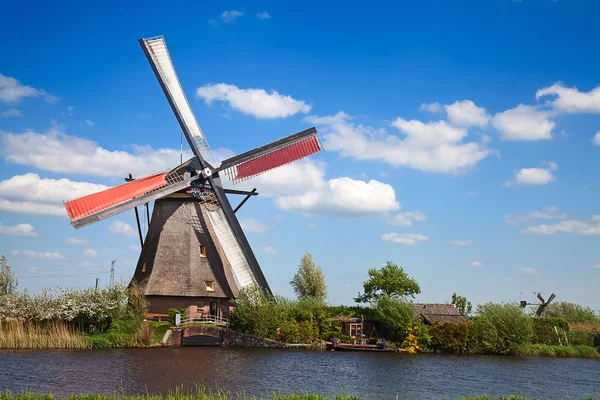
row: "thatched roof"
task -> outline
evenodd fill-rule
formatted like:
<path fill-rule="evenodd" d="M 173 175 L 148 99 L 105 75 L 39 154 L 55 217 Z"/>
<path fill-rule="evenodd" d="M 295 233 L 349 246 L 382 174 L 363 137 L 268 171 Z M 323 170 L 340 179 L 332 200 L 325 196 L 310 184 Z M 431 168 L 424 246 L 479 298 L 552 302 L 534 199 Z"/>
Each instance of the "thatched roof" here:
<path fill-rule="evenodd" d="M 211 297 L 231 298 L 237 294 L 237 288 L 226 258 L 222 256 L 221 248 L 207 223 L 205 207 L 191 196 L 182 193 L 179 193 L 156 200 L 148 233 L 136 269 L 134 276 L 140 290 L 144 295 L 175 296 Z M 209 290 L 206 282 L 212 282 L 214 290 Z M 205 246 L 206 256 L 201 255 L 201 246 Z"/>
<path fill-rule="evenodd" d="M 468 322 L 470 319 L 460 314 L 454 304 L 438 304 L 416 303 L 411 303 L 415 316 L 422 319 L 426 323 L 430 324 L 447 322 L 456 323 Z"/>

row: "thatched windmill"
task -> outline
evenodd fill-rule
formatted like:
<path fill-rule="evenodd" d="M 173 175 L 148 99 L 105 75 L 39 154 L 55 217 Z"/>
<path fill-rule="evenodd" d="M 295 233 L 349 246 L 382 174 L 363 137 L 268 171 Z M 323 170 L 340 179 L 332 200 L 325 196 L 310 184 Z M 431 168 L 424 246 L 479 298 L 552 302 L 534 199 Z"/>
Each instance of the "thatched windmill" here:
<path fill-rule="evenodd" d="M 150 299 L 150 312 L 163 313 L 170 308 L 184 308 L 195 305 L 206 314 L 221 317 L 228 312 L 228 299 L 234 298 L 240 289 L 256 283 L 266 291 L 270 289 L 238 220 L 234 212 L 250 197 L 259 193 L 224 189 L 221 179 L 228 179 L 236 183 L 318 152 L 322 150 L 316 129 L 312 128 L 223 161 L 217 168 L 208 163 L 208 143 L 191 109 L 178 79 L 163 36 L 139 40 L 139 41 L 195 157 L 171 170 L 136 179 L 129 177 L 126 184 L 64 203 L 72 224 L 77 229 L 131 209 L 144 205 L 155 200 L 145 242 L 138 227 L 142 249 L 134 276 L 139 288 Z M 234 211 L 228 200 L 227 193 L 247 196 Z"/>

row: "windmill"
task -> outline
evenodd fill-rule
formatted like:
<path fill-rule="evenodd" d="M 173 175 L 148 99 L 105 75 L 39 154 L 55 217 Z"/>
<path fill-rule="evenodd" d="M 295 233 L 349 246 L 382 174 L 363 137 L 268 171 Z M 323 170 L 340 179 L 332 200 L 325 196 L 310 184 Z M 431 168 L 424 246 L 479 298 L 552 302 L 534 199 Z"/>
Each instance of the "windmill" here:
<path fill-rule="evenodd" d="M 270 293 L 269 287 L 235 213 L 250 197 L 258 194 L 255 189 L 249 192 L 224 188 L 222 180 L 230 180 L 235 184 L 323 150 L 314 127 L 225 160 L 217 168 L 209 163 L 208 143 L 191 109 L 178 79 L 163 36 L 138 40 L 185 136 L 194 156 L 174 169 L 135 179 L 130 174 L 125 184 L 64 203 L 72 225 L 78 229 L 135 208 L 142 249 L 134 276 L 140 291 L 149 298 L 151 313 L 165 313 L 168 309 L 193 307 L 190 312 L 220 318 L 228 313 L 228 300 L 235 297 L 241 288 L 255 284 Z M 148 227 L 145 242 L 142 238 L 137 208 L 152 201 L 154 205 L 151 219 L 147 208 Z M 225 194 L 237 194 L 246 196 L 234 211 Z"/>
<path fill-rule="evenodd" d="M 536 314 L 537 317 L 541 317 L 545 312 L 552 316 L 556 316 L 556 312 L 549 307 L 549 305 L 554 299 L 556 297 L 554 293 L 551 294 L 547 301 L 545 301 L 541 294 L 542 293 L 537 293 L 537 297 L 541 303 L 529 303 L 523 299 L 520 303 L 521 307 L 524 308 L 529 305 L 537 305 L 538 307 Z"/>

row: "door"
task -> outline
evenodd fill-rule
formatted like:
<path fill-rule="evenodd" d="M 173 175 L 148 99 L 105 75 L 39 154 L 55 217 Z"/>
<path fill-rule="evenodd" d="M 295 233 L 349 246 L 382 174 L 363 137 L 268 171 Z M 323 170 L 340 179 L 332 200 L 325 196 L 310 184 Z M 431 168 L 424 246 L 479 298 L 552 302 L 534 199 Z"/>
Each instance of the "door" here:
<path fill-rule="evenodd" d="M 211 320 L 217 320 L 218 318 L 218 302 L 216 301 L 211 301 L 210 304 L 209 313 L 210 311 Z"/>

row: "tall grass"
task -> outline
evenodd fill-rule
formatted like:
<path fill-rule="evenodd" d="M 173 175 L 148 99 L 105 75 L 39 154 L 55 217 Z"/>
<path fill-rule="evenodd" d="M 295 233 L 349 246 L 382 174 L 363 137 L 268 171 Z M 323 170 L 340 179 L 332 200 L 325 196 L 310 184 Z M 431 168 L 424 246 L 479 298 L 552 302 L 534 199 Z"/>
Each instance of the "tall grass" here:
<path fill-rule="evenodd" d="M 516 354 L 522 356 L 538 356 L 561 357 L 572 357 L 595 358 L 600 357 L 599 353 L 592 347 L 583 345 L 569 346 L 558 346 L 539 344 L 526 344 L 521 346 L 520 346 Z"/>
<path fill-rule="evenodd" d="M 73 349 L 90 348 L 86 341 L 84 335 L 67 324 L 60 321 L 53 321 L 42 324 L 22 319 L 13 318 L 15 319 L 8 319 L 0 320 L 0 348 L 15 349 Z"/>

